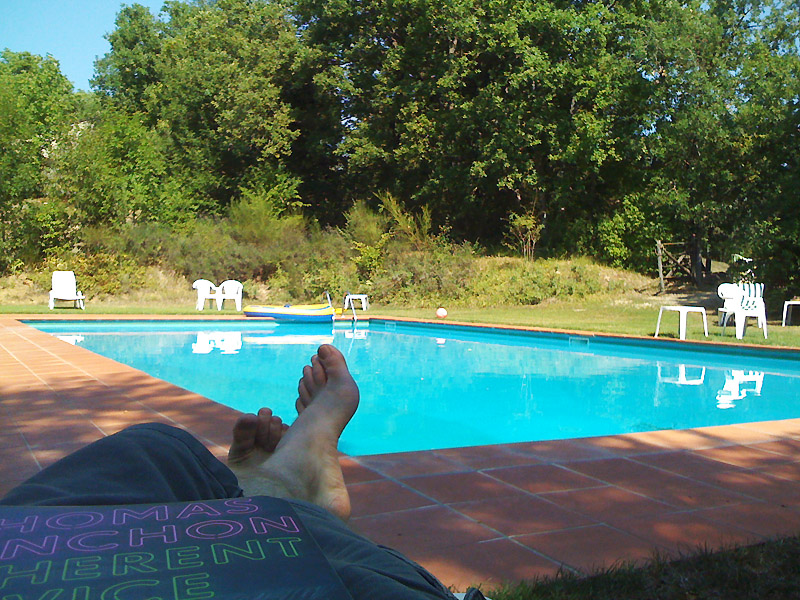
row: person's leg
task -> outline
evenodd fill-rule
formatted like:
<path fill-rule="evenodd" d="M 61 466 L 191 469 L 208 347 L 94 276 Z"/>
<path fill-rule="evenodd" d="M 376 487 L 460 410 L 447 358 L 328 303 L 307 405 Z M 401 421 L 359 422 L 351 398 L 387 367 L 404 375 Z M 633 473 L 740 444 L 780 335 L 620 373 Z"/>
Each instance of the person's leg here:
<path fill-rule="evenodd" d="M 288 500 L 354 598 L 405 600 L 431 599 L 452 600 L 453 596 L 431 573 L 394 550 L 380 546 L 349 529 L 344 522 L 350 517 L 350 502 L 338 458 L 337 443 L 344 428 L 358 407 L 359 392 L 342 355 L 335 347 L 323 345 L 303 370 L 303 376 L 298 384 L 297 419 L 287 430 L 269 409 L 261 409 L 258 415 L 247 415 L 240 418 L 234 427 L 234 441 L 229 456 L 229 466 L 237 475 L 246 496 L 262 494 L 281 497 Z"/>
<path fill-rule="evenodd" d="M 158 423 L 131 426 L 120 432 L 97 441 L 56 462 L 11 491 L 0 502 L 6 505 L 106 505 L 172 502 L 237 497 L 242 494 L 234 474 L 214 457 L 205 446 L 186 431 Z"/>
<path fill-rule="evenodd" d="M 263 418 L 255 427 L 250 421 L 239 420 L 234 428 L 234 445 L 229 456 L 229 466 L 235 472 L 246 495 L 264 495 L 306 501 L 326 509 L 343 520 L 349 519 L 350 502 L 343 478 L 337 447 L 339 437 L 356 410 L 359 402 L 358 387 L 349 372 L 343 355 L 333 346 L 323 345 L 305 368 L 298 386 L 298 417 L 289 429 L 279 429 L 272 420 L 268 425 Z"/>

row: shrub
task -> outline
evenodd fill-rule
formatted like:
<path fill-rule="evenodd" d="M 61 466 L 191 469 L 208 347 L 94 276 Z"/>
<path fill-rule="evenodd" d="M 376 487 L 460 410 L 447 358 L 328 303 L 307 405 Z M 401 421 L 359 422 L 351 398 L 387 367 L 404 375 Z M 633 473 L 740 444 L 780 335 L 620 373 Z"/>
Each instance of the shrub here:
<path fill-rule="evenodd" d="M 63 202 L 43 200 L 34 200 L 25 202 L 22 208 L 18 233 L 21 237 L 23 246 L 22 259 L 28 262 L 41 260 L 48 252 L 59 250 L 71 250 L 78 238 L 78 225 L 72 211 Z"/>
<path fill-rule="evenodd" d="M 384 233 L 374 245 L 353 241 L 353 248 L 357 254 L 351 260 L 355 266 L 358 277 L 361 282 L 367 285 L 371 285 L 373 279 L 382 273 L 385 269 L 386 246 L 391 238 L 390 233 Z"/>
<path fill-rule="evenodd" d="M 345 237 L 355 243 L 367 246 L 376 246 L 385 238 L 390 226 L 390 220 L 387 214 L 373 211 L 362 199 L 356 202 L 346 214 L 346 225 L 343 231 Z"/>
<path fill-rule="evenodd" d="M 507 247 L 520 250 L 524 258 L 528 259 L 532 259 L 534 255 L 535 247 L 541 236 L 543 225 L 537 211 L 531 210 L 522 214 L 512 213 L 509 216 L 509 225 Z"/>
<path fill-rule="evenodd" d="M 240 242 L 231 237 L 224 227 L 211 220 L 205 220 L 197 223 L 193 229 L 183 235 L 173 237 L 164 249 L 164 263 L 191 280 L 203 278 L 219 283 L 227 279 L 263 279 L 276 269 L 276 265 L 265 263 L 259 248 L 252 244 Z"/>
<path fill-rule="evenodd" d="M 664 226 L 660 224 L 660 217 L 654 213 L 649 200 L 644 194 L 632 194 L 625 197 L 616 211 L 599 222 L 597 226 L 596 256 L 605 263 L 615 267 L 633 269 L 643 273 L 653 273 L 657 267 L 654 258 L 654 244 L 656 239 L 663 239 L 670 236 Z"/>
<path fill-rule="evenodd" d="M 69 252 L 59 251 L 47 256 L 32 278 L 35 284 L 44 290 L 50 289 L 52 271 L 60 270 L 70 270 L 75 272 L 79 288 L 86 296 L 111 295 L 140 288 L 146 283 L 146 270 L 129 256 L 122 254 L 97 253 L 86 255 Z"/>
<path fill-rule="evenodd" d="M 135 224 L 131 223 L 118 227 L 97 226 L 93 227 L 88 227 L 83 230 L 83 241 L 88 252 L 98 252 L 121 253 L 134 257 L 140 264 L 152 266 L 162 265 L 166 249 L 172 242 L 176 234 L 174 227 L 166 224 L 153 222 Z"/>
<path fill-rule="evenodd" d="M 599 266 L 585 259 L 576 259 L 571 261 L 552 259 L 540 259 L 529 261 L 513 258 L 500 258 L 494 257 L 479 260 L 471 285 L 469 303 L 478 306 L 517 305 L 536 305 L 550 298 L 577 296 L 581 297 L 609 289 L 611 281 L 604 277 Z"/>
<path fill-rule="evenodd" d="M 406 245 L 395 242 L 388 248 L 387 261 L 392 267 L 376 276 L 371 291 L 377 301 L 405 303 L 409 301 L 422 306 L 437 305 L 445 298 L 451 301 L 457 301 L 464 298 L 468 293 L 474 262 L 474 249 L 468 245 L 455 245 L 440 240 L 427 251 L 410 250 Z"/>

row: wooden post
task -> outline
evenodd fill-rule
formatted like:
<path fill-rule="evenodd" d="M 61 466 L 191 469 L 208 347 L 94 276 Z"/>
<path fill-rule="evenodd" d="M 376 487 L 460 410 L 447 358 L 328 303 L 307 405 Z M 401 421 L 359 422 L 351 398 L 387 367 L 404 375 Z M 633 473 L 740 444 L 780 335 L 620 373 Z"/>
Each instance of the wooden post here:
<path fill-rule="evenodd" d="M 703 278 L 703 267 L 700 249 L 700 242 L 697 235 L 693 233 L 690 239 L 689 249 L 690 255 L 690 266 L 692 279 L 694 280 L 695 285 L 701 285 Z"/>
<path fill-rule="evenodd" d="M 660 288 L 661 293 L 665 292 L 665 288 L 663 272 L 662 246 L 661 240 L 656 240 L 656 250 L 658 263 L 658 267 Z"/>

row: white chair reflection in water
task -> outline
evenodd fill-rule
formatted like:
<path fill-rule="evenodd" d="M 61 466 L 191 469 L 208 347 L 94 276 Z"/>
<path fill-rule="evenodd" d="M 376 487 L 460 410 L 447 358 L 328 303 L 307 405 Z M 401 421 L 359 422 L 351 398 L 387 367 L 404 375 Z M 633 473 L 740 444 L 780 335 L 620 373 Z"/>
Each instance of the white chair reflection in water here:
<path fill-rule="evenodd" d="M 350 339 L 366 339 L 367 335 L 367 330 L 363 329 L 355 329 L 350 330 L 344 330 L 345 338 Z"/>
<path fill-rule="evenodd" d="M 723 388 L 718 391 L 716 396 L 718 409 L 727 409 L 735 407 L 735 401 L 743 399 L 749 394 L 759 396 L 763 387 L 764 372 L 756 371 L 732 370 L 726 372 Z"/>
<path fill-rule="evenodd" d="M 84 335 L 57 335 L 56 337 L 61 340 L 69 343 L 73 345 L 76 345 L 84 341 Z"/>
<path fill-rule="evenodd" d="M 215 349 L 219 349 L 222 354 L 236 354 L 241 350 L 242 344 L 242 336 L 241 332 L 198 332 L 196 342 L 192 344 L 192 352 L 195 354 L 209 354 Z"/>
<path fill-rule="evenodd" d="M 659 362 L 657 366 L 658 370 L 658 381 L 666 383 L 671 383 L 679 385 L 703 385 L 707 367 L 700 367 L 682 364 L 677 365 L 677 376 L 674 375 L 674 365 L 663 365 Z"/>
<path fill-rule="evenodd" d="M 242 332 L 218 332 L 215 342 L 217 347 L 221 352 L 223 354 L 237 354 L 242 347 Z"/>
<path fill-rule="evenodd" d="M 192 352 L 195 354 L 207 354 L 213 351 L 215 346 L 211 334 L 204 332 L 198 332 L 196 342 L 192 344 Z"/>

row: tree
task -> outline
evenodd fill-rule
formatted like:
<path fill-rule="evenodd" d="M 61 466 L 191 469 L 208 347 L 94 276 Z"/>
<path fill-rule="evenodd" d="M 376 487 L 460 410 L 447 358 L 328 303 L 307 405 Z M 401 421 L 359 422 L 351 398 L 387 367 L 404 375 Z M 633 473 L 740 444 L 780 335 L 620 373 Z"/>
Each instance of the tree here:
<path fill-rule="evenodd" d="M 341 86 L 347 135 L 337 150 L 346 162 L 354 195 L 366 196 L 375 190 L 388 190 L 418 206 L 430 205 L 439 223 L 449 220 L 456 234 L 499 241 L 508 212 L 539 212 L 544 222 L 564 207 L 596 206 L 598 197 L 619 185 L 621 163 L 639 151 L 634 135 L 639 127 L 638 113 L 644 102 L 641 78 L 627 52 L 629 30 L 635 33 L 638 22 L 624 6 L 501 0 L 482 2 L 471 0 L 340 1 L 323 3 L 299 0 L 296 5 L 306 41 L 330 56 L 345 77 Z"/>
<path fill-rule="evenodd" d="M 200 205 L 213 212 L 224 208 L 245 189 L 280 189 L 287 202 L 295 201 L 299 182 L 285 164 L 297 136 L 292 109 L 285 98 L 303 54 L 293 25 L 278 3 L 242 0 L 190 3 L 166 2 L 163 21 L 157 20 L 143 7 L 136 5 L 123 9 L 117 20 L 117 28 L 109 37 L 112 51 L 98 62 L 96 85 L 113 105 L 128 112 L 141 111 L 144 119 L 169 141 L 172 165 L 181 171 L 184 185 L 199 197 L 211 200 Z"/>
<path fill-rule="evenodd" d="M 50 154 L 50 174 L 46 188 L 49 197 L 65 202 L 73 208 L 84 225 L 116 225 L 149 221 L 174 222 L 192 216 L 197 209 L 191 197 L 182 190 L 179 182 L 170 176 L 165 141 L 155 132 L 144 125 L 139 116 L 107 108 L 96 114 L 92 120 L 79 122 L 57 141 Z"/>
<path fill-rule="evenodd" d="M 113 51 L 96 61 L 95 66 L 96 75 L 91 82 L 93 88 L 114 98 L 116 105 L 131 112 L 144 112 L 146 108 L 146 96 L 148 88 L 159 81 L 158 62 L 163 41 L 163 24 L 157 20 L 147 8 L 138 4 L 122 7 L 116 19 L 116 29 L 106 37 Z"/>
<path fill-rule="evenodd" d="M 649 161 L 645 173 L 664 218 L 671 220 L 674 234 L 687 239 L 692 233 L 724 251 L 721 258 L 733 252 L 753 254 L 756 236 L 752 226 L 759 224 L 762 232 L 772 229 L 765 224 L 773 222 L 794 203 L 789 164 L 797 155 L 798 20 L 796 11 L 781 3 L 712 1 L 676 7 L 670 37 L 665 30 L 659 33 L 660 47 L 651 49 L 650 69 L 661 90 L 655 97 L 660 111 L 647 140 Z"/>
<path fill-rule="evenodd" d="M 57 60 L 49 56 L 43 58 L 26 52 L 17 53 L 5 49 L 0 56 L 0 257 L 0 270 L 6 270 L 17 257 L 24 242 L 20 237 L 21 208 L 24 201 L 42 196 L 43 175 L 42 170 L 45 155 L 52 142 L 69 121 L 74 108 L 72 100 L 72 84 L 61 74 Z"/>

